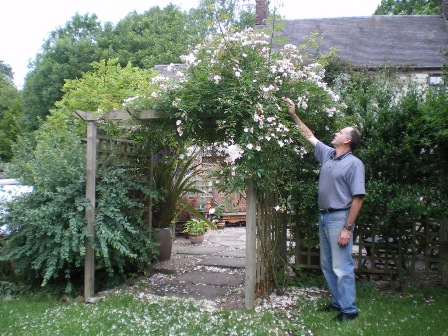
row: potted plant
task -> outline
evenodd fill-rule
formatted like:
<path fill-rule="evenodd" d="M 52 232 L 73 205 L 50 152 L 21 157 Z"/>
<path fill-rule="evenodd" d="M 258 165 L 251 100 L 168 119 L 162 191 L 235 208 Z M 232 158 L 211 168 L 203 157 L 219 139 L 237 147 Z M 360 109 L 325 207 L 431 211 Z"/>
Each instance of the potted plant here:
<path fill-rule="evenodd" d="M 160 197 L 155 205 L 153 209 L 153 218 L 154 226 L 158 231 L 157 243 L 159 243 L 159 260 L 166 260 L 170 258 L 172 246 L 172 230 L 175 226 L 175 219 L 179 213 L 189 213 L 206 222 L 208 221 L 200 212 L 196 210 L 196 205 L 185 197 L 189 193 L 202 193 L 203 191 L 194 187 L 194 178 L 201 172 L 196 161 L 198 154 L 193 152 L 189 157 L 184 157 L 179 149 L 169 149 L 165 155 L 160 154 L 158 158 L 154 158 L 154 182 L 156 189 L 160 191 Z"/>
<path fill-rule="evenodd" d="M 216 206 L 209 209 L 209 215 L 211 216 L 212 220 L 212 222 L 216 224 L 218 229 L 224 229 L 225 227 L 225 222 L 223 222 L 222 223 L 221 218 L 224 212 L 224 205 L 222 204 L 217 204 Z"/>
<path fill-rule="evenodd" d="M 205 220 L 190 219 L 185 224 L 183 232 L 188 234 L 189 239 L 192 244 L 200 244 L 203 242 L 204 236 L 205 233 L 209 226 L 209 225 Z"/>

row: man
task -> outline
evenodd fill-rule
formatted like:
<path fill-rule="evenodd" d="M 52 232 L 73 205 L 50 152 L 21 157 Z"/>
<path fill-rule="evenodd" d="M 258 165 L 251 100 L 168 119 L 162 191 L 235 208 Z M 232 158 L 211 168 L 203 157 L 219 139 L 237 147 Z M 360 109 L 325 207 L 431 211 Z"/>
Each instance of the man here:
<path fill-rule="evenodd" d="M 300 132 L 315 149 L 314 153 L 315 157 L 321 165 L 318 190 L 320 255 L 322 270 L 332 295 L 332 304 L 319 310 L 328 312 L 334 310 L 341 312 L 333 319 L 337 321 L 352 320 L 358 317 L 358 309 L 356 305 L 356 293 L 354 267 L 354 262 L 351 254 L 353 245 L 353 233 L 355 222 L 362 205 L 365 192 L 365 173 L 363 163 L 351 153 L 360 143 L 360 133 L 356 127 L 347 127 L 336 133 L 331 143 L 333 147 L 329 147 L 317 139 L 312 132 L 301 120 L 295 112 L 295 106 L 291 99 L 284 99 L 289 105 L 289 112 L 295 122 L 300 128 Z"/>

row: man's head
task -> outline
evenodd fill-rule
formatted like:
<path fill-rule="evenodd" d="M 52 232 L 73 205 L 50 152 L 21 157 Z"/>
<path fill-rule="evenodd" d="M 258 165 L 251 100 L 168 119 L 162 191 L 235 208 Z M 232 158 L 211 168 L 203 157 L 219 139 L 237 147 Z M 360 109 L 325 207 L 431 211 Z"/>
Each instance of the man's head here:
<path fill-rule="evenodd" d="M 334 147 L 343 146 L 349 146 L 352 151 L 358 147 L 361 141 L 361 135 L 359 131 L 356 126 L 350 126 L 352 127 L 347 127 L 343 129 L 336 133 L 334 138 L 331 143 Z"/>

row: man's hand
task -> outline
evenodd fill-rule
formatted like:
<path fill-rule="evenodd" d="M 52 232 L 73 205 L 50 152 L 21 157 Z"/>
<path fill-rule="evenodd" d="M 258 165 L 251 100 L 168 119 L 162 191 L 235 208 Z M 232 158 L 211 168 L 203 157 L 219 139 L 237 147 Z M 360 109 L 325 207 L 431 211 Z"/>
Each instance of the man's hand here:
<path fill-rule="evenodd" d="M 349 242 L 351 238 L 352 234 L 352 232 L 344 228 L 343 228 L 340 233 L 338 239 L 338 243 L 341 247 L 346 246 Z"/>
<path fill-rule="evenodd" d="M 285 102 L 289 104 L 289 106 L 288 111 L 296 125 L 298 125 L 300 129 L 300 133 L 311 145 L 315 147 L 318 141 L 318 140 L 314 135 L 310 129 L 305 125 L 297 115 L 295 112 L 295 105 L 293 101 L 289 98 L 283 97 L 282 98 Z"/>
<path fill-rule="evenodd" d="M 294 102 L 289 98 L 283 97 L 282 98 L 285 102 L 289 104 L 289 106 L 288 111 L 291 116 L 292 116 L 296 115 L 295 110 L 295 106 Z"/>

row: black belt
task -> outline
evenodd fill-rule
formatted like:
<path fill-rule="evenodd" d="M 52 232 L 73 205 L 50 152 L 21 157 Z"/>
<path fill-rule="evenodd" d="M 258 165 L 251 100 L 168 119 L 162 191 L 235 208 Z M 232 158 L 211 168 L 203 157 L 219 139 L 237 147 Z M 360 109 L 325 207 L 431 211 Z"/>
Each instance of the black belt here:
<path fill-rule="evenodd" d="M 319 210 L 319 213 L 324 214 L 336 212 L 341 211 L 345 211 L 350 209 L 351 208 L 347 208 L 339 209 L 330 208 L 328 209 L 323 209 Z"/>

